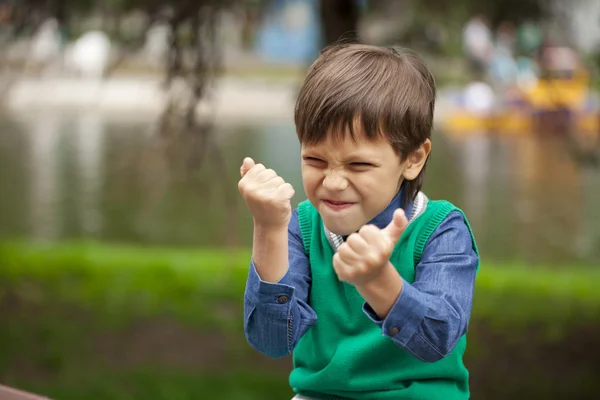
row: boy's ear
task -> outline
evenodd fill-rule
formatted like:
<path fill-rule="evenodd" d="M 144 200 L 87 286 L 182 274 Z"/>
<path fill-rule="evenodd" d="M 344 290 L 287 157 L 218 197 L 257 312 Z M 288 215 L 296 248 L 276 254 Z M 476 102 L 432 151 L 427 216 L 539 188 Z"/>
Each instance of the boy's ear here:
<path fill-rule="evenodd" d="M 419 174 L 423 168 L 427 160 L 431 150 L 431 143 L 430 139 L 427 139 L 419 146 L 420 147 L 408 156 L 405 162 L 405 166 L 402 176 L 407 180 L 414 180 Z"/>

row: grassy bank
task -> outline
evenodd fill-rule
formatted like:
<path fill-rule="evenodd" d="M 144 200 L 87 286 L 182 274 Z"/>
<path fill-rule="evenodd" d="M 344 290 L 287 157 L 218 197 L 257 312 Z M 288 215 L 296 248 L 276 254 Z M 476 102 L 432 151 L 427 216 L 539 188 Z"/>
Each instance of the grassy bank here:
<path fill-rule="evenodd" d="M 89 243 L 67 243 L 52 245 L 0 244 L 0 308 L 7 328 L 0 330 L 0 381 L 61 399 L 238 399 L 285 399 L 291 396 L 287 383 L 290 359 L 271 360 L 258 354 L 246 344 L 242 329 L 242 300 L 250 253 L 247 249 L 220 251 L 147 248 Z M 600 292 L 595 288 L 600 280 L 600 270 L 577 266 L 554 267 L 495 264 L 484 260 L 478 276 L 466 364 L 471 368 L 474 398 L 494 398 L 489 391 L 493 388 L 501 397 L 515 393 L 545 394 L 548 400 L 576 392 L 581 399 L 599 389 L 593 378 L 600 342 Z M 531 385 L 532 379 L 544 385 Z"/>
<path fill-rule="evenodd" d="M 78 302 L 109 311 L 113 305 L 141 315 L 159 314 L 168 312 L 191 323 L 205 323 L 198 319 L 198 301 L 208 298 L 237 301 L 242 299 L 250 254 L 249 249 L 229 250 L 206 250 L 162 249 L 88 243 L 66 243 L 55 245 L 38 245 L 12 243 L 0 245 L 0 273 L 7 282 L 17 283 L 32 280 L 41 282 L 61 300 Z M 541 265 L 497 264 L 484 260 L 477 278 L 476 297 L 473 314 L 479 318 L 491 318 L 513 323 L 539 321 L 562 323 L 564 318 L 581 318 L 595 320 L 600 314 L 600 291 L 596 290 L 600 278 L 600 269 L 576 266 L 546 267 Z M 504 305 L 500 310 L 496 301 L 501 301 Z"/>

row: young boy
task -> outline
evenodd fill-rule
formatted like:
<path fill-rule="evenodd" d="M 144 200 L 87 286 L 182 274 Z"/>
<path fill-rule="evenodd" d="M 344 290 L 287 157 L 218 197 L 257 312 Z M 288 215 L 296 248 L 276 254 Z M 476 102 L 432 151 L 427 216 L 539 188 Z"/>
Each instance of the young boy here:
<path fill-rule="evenodd" d="M 303 187 L 308 198 L 292 211 L 290 202 L 295 190 L 273 171 L 247 157 L 243 162 L 239 189 L 254 219 L 253 252 L 245 295 L 245 331 L 248 342 L 259 351 L 273 358 L 293 354 L 294 367 L 289 379 L 297 399 L 434 400 L 469 399 L 468 373 L 463 362 L 476 273 L 479 266 L 478 251 L 464 213 L 446 201 L 430 201 L 420 190 L 431 145 L 430 139 L 436 91 L 433 77 L 425 65 L 411 53 L 364 45 L 338 45 L 325 49 L 310 68 L 296 104 L 295 122 L 301 146 Z"/>

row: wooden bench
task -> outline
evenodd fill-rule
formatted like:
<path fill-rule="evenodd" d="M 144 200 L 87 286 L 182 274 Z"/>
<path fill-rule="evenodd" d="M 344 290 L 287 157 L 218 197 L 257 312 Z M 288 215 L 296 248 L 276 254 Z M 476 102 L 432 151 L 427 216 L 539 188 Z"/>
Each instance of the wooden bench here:
<path fill-rule="evenodd" d="M 45 397 L 23 391 L 6 386 L 0 385 L 0 400 L 52 400 L 47 397 Z"/>

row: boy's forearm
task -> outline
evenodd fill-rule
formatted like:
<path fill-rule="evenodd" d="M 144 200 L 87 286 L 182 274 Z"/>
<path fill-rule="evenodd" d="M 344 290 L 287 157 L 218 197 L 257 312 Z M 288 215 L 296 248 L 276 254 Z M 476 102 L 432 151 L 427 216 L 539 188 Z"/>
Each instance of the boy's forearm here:
<path fill-rule="evenodd" d="M 389 263 L 383 270 L 379 277 L 364 285 L 356 286 L 357 290 L 380 319 L 385 319 L 396 302 L 402 291 L 403 285 L 403 280 L 395 268 Z"/>
<path fill-rule="evenodd" d="M 274 283 L 279 281 L 285 274 L 288 268 L 288 232 L 287 225 L 281 228 L 263 227 L 255 224 L 253 236 L 253 260 L 257 273 L 263 281 Z"/>

